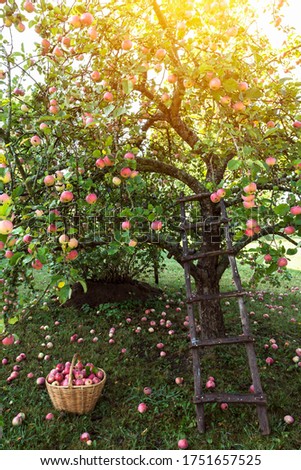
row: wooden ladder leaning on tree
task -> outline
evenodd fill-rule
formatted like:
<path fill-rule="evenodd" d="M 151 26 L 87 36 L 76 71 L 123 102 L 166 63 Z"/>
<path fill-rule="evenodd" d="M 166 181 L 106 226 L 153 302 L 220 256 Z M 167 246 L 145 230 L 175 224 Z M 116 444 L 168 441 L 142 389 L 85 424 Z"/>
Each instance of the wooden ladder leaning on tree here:
<path fill-rule="evenodd" d="M 238 270 L 229 227 L 229 222 L 224 201 L 220 200 L 221 214 L 218 222 L 223 228 L 227 249 L 189 255 L 189 250 L 187 232 L 191 226 L 187 224 L 185 203 L 200 200 L 205 197 L 209 197 L 209 192 L 186 197 L 182 195 L 177 201 L 181 207 L 181 233 L 183 252 L 182 260 L 184 268 L 187 299 L 187 311 L 189 320 L 190 340 L 190 347 L 192 352 L 194 383 L 194 401 L 196 405 L 197 425 L 199 432 L 205 433 L 204 403 L 225 403 L 248 404 L 256 405 L 260 428 L 264 436 L 270 434 L 267 412 L 267 402 L 261 385 L 254 346 L 254 338 L 251 333 L 247 309 L 243 298 L 246 293 L 243 290 L 240 276 Z M 245 394 L 231 393 L 203 393 L 200 359 L 200 349 L 213 346 L 230 344 L 244 344 L 246 349 L 250 371 L 254 388 L 254 393 Z M 237 297 L 242 327 L 242 335 L 231 337 L 226 337 L 207 339 L 198 339 L 194 311 L 194 304 L 198 304 L 202 300 L 210 301 L 217 298 L 221 299 Z M 209 256 L 218 256 L 225 253 L 228 257 L 236 290 L 221 293 L 214 295 L 194 295 L 192 292 L 190 272 L 190 262 Z"/>

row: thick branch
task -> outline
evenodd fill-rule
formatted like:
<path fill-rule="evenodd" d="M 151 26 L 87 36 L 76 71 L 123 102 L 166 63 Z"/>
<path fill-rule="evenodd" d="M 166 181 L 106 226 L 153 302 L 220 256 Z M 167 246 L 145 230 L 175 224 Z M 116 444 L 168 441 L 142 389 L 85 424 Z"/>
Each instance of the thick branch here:
<path fill-rule="evenodd" d="M 184 96 L 185 92 L 185 89 L 182 78 L 178 78 L 177 84 L 174 91 L 172 102 L 170 108 L 170 114 L 172 117 L 176 117 L 179 113 L 181 106 L 182 100 Z"/>
<path fill-rule="evenodd" d="M 167 107 L 158 99 L 157 100 L 153 93 L 149 90 L 148 90 L 144 84 L 139 84 L 134 86 L 134 90 L 138 91 L 156 104 L 165 117 L 166 118 L 168 117 L 169 111 Z"/>
<path fill-rule="evenodd" d="M 178 114 L 174 116 L 170 115 L 170 117 L 168 121 L 172 127 L 183 140 L 193 149 L 194 149 L 195 145 L 199 142 L 199 139 L 196 133 L 186 125 L 186 124 L 181 118 Z M 201 153 L 201 149 L 197 149 L 196 153 Z"/>
<path fill-rule="evenodd" d="M 205 190 L 204 186 L 194 177 L 184 171 L 172 165 L 167 164 L 162 162 L 158 160 L 155 160 L 139 157 L 136 158 L 137 164 L 137 169 L 142 172 L 158 173 L 167 175 L 179 180 L 189 187 L 193 191 L 197 194 L 197 193 L 204 192 Z"/>

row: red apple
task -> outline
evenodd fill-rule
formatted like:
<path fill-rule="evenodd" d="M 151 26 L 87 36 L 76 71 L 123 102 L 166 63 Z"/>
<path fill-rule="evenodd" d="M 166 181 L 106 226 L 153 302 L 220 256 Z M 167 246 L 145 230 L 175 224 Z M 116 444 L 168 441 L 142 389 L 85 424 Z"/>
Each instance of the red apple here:
<path fill-rule="evenodd" d="M 99 159 L 96 160 L 96 163 L 95 163 L 98 168 L 104 168 L 106 166 L 104 160 L 99 158 Z"/>
<path fill-rule="evenodd" d="M 277 265 L 280 267 L 285 267 L 288 263 L 287 259 L 284 257 L 282 257 L 277 260 Z"/>
<path fill-rule="evenodd" d="M 124 155 L 124 159 L 128 159 L 132 160 L 135 159 L 135 155 L 133 153 L 129 152 L 128 152 Z"/>
<path fill-rule="evenodd" d="M 266 160 L 265 159 L 267 165 L 269 166 L 273 166 L 275 165 L 277 161 L 276 158 L 275 158 L 271 156 L 269 157 L 267 157 Z"/>
<path fill-rule="evenodd" d="M 55 46 L 53 50 L 53 54 L 57 57 L 63 57 L 64 53 L 58 46 Z"/>
<path fill-rule="evenodd" d="M 35 8 L 33 3 L 31 1 L 27 0 L 26 0 L 24 4 L 23 3 L 23 8 L 29 13 L 30 13 L 34 12 Z"/>
<path fill-rule="evenodd" d="M 73 250 L 71 251 L 66 255 L 66 259 L 71 261 L 76 259 L 78 257 L 78 253 L 77 250 Z"/>
<path fill-rule="evenodd" d="M 80 22 L 82 26 L 91 26 L 91 25 L 94 20 L 94 18 L 92 14 L 88 12 L 86 12 L 82 14 L 80 18 Z"/>
<path fill-rule="evenodd" d="M 121 47 L 123 50 L 128 51 L 133 47 L 133 45 L 132 41 L 131 41 L 127 39 L 122 42 Z"/>
<path fill-rule="evenodd" d="M 28 244 L 29 243 L 32 241 L 32 236 L 28 234 L 26 234 L 25 236 L 24 234 L 23 241 L 23 242 Z"/>
<path fill-rule="evenodd" d="M 221 86 L 221 82 L 219 78 L 217 77 L 210 79 L 209 85 L 210 89 L 214 91 L 218 90 Z"/>
<path fill-rule="evenodd" d="M 37 259 L 33 262 L 32 263 L 32 267 L 37 270 L 39 270 L 43 268 L 43 264 Z"/>
<path fill-rule="evenodd" d="M 37 146 L 41 144 L 41 138 L 40 140 L 39 136 L 36 135 L 34 136 L 30 139 L 30 141 L 33 146 Z"/>
<path fill-rule="evenodd" d="M 284 228 L 284 233 L 288 235 L 290 235 L 294 233 L 295 232 L 295 228 L 292 226 L 288 226 Z"/>
<path fill-rule="evenodd" d="M 98 33 L 95 27 L 91 27 L 90 29 L 89 27 L 88 34 L 91 40 L 96 40 L 98 37 Z"/>
<path fill-rule="evenodd" d="M 215 192 L 211 194 L 210 197 L 211 202 L 216 203 L 218 203 L 219 202 L 221 198 L 217 193 L 218 192 Z"/>
<path fill-rule="evenodd" d="M 55 176 L 53 175 L 47 175 L 44 179 L 44 184 L 47 186 L 53 186 L 55 183 Z"/>
<path fill-rule="evenodd" d="M 130 168 L 126 167 L 127 168 L 122 168 L 120 172 L 120 174 L 124 179 L 125 177 L 125 179 L 130 177 L 132 172 L 132 170 Z"/>
<path fill-rule="evenodd" d="M 247 90 L 248 88 L 248 84 L 245 82 L 239 82 L 238 86 L 239 90 L 243 92 Z"/>
<path fill-rule="evenodd" d="M 97 195 L 93 193 L 91 193 L 86 196 L 86 201 L 88 204 L 92 204 L 96 203 L 97 199 Z"/>
<path fill-rule="evenodd" d="M 247 228 L 252 229 L 253 229 L 258 226 L 258 222 L 254 219 L 250 219 L 248 220 L 247 220 L 246 224 Z"/>
<path fill-rule="evenodd" d="M 290 213 L 293 215 L 297 215 L 301 214 L 301 206 L 297 205 L 298 206 L 294 206 L 290 208 Z"/>
<path fill-rule="evenodd" d="M 114 98 L 113 99 L 113 95 L 112 93 L 107 91 L 107 92 L 104 93 L 103 98 L 105 101 L 112 102 Z"/>
<path fill-rule="evenodd" d="M 13 335 L 9 335 L 7 336 L 3 339 L 2 340 L 2 344 L 5 346 L 9 346 L 13 344 L 14 344 L 15 339 Z"/>
<path fill-rule="evenodd" d="M 69 191 L 63 191 L 60 197 L 60 201 L 64 203 L 66 203 L 72 201 L 74 196 L 73 197 L 73 193 Z"/>
<path fill-rule="evenodd" d="M 79 16 L 75 15 L 71 17 L 70 17 L 68 21 L 74 28 L 80 28 L 81 26 L 81 21 Z"/>
<path fill-rule="evenodd" d="M 138 405 L 138 409 L 139 413 L 144 413 L 148 410 L 148 406 L 144 403 L 141 403 Z"/>
<path fill-rule="evenodd" d="M 154 220 L 151 224 L 151 229 L 155 231 L 160 231 L 162 229 L 163 225 L 163 223 L 159 220 Z"/>
<path fill-rule="evenodd" d="M 131 228 L 131 224 L 130 221 L 126 220 L 127 221 L 122 222 L 121 226 L 123 230 L 129 230 Z"/>
<path fill-rule="evenodd" d="M 180 439 L 178 442 L 178 448 L 182 450 L 186 450 L 189 446 L 188 440 L 186 439 Z"/>
<path fill-rule="evenodd" d="M 244 111 L 246 107 L 244 103 L 240 101 L 237 102 L 233 104 L 233 107 L 232 105 L 234 111 L 239 112 Z"/>
<path fill-rule="evenodd" d="M 165 59 L 163 58 L 165 57 L 167 52 L 165 51 L 167 50 L 160 48 L 162 49 L 158 49 L 155 54 L 155 57 L 159 60 Z"/>
<path fill-rule="evenodd" d="M 226 96 L 221 97 L 220 99 L 220 103 L 224 105 L 229 105 L 231 103 L 231 99 L 230 97 L 226 95 Z"/>
<path fill-rule="evenodd" d="M 178 78 L 176 74 L 170 74 L 167 79 L 168 82 L 174 84 L 177 82 Z"/>
<path fill-rule="evenodd" d="M 245 186 L 243 189 L 245 193 L 253 193 L 257 191 L 257 187 L 256 183 L 252 182 L 250 183 L 248 184 L 250 185 Z"/>
<path fill-rule="evenodd" d="M 12 232 L 13 228 L 13 225 L 11 221 L 7 220 L 1 220 L 0 223 L 0 234 L 5 235 L 7 235 Z"/>
<path fill-rule="evenodd" d="M 78 245 L 78 240 L 74 238 L 71 238 L 68 243 L 69 248 L 76 248 Z"/>
<path fill-rule="evenodd" d="M 110 159 L 108 156 L 105 156 L 103 160 L 103 161 L 105 164 L 105 166 L 114 166 L 114 162 L 111 160 Z"/>
<path fill-rule="evenodd" d="M 93 71 L 90 76 L 93 81 L 97 82 L 101 80 L 101 76 L 99 71 Z"/>

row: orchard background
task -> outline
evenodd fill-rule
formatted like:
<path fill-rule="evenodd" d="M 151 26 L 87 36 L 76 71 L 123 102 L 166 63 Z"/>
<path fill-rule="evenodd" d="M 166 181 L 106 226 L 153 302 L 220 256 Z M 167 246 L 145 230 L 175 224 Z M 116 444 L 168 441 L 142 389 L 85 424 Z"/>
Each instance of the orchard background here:
<path fill-rule="evenodd" d="M 299 67 L 301 61 L 299 32 L 286 23 L 283 14 L 287 1 L 266 1 L 266 12 L 272 25 L 284 38 L 281 47 L 274 49 L 258 24 L 253 4 L 236 0 L 201 1 L 158 1 L 16 2 L 0 0 L 1 32 L 0 61 L 0 133 L 1 165 L 0 172 L 1 326 L 5 350 L 12 343 L 29 344 L 37 334 L 42 312 L 54 320 L 59 311 L 59 324 L 67 322 L 67 311 L 57 305 L 71 298 L 73 284 L 78 283 L 85 292 L 90 282 L 122 284 L 147 275 L 154 269 L 157 282 L 161 266 L 178 272 L 169 288 L 176 288 L 176 308 L 183 309 L 182 280 L 179 211 L 175 201 L 179 194 L 208 193 L 207 197 L 189 209 L 191 251 L 207 252 L 224 248 L 224 241 L 218 227 L 212 223 L 220 214 L 219 200 L 224 199 L 231 222 L 236 255 L 242 262 L 245 281 L 252 290 L 262 281 L 275 290 L 281 286 L 294 287 L 289 263 L 298 252 L 301 221 L 300 180 L 301 169 L 300 140 L 301 125 Z M 190 265 L 198 294 L 218 294 L 227 278 L 228 257 L 217 255 Z M 225 334 L 227 305 L 214 301 L 200 306 L 200 335 L 208 338 Z M 108 321 L 123 324 L 114 306 L 115 318 L 103 311 L 97 327 L 104 332 Z M 19 42 L 19 36 L 34 30 L 34 43 L 30 51 Z M 293 330 L 282 342 L 286 347 L 299 350 Z M 182 343 L 170 349 L 181 358 L 188 356 Z M 208 221 L 208 230 L 200 234 L 196 222 Z M 61 348 L 50 360 L 68 359 Z M 287 370 L 300 371 L 298 357 Z M 289 327 L 298 326 L 298 319 L 290 316 Z M 260 334 L 271 337 L 274 333 L 264 328 Z M 14 393 L 15 381 L 9 381 L 7 388 Z M 28 321 L 35 323 L 37 330 L 26 327 Z M 83 305 L 81 312 L 90 314 L 89 307 Z M 182 325 L 186 320 L 175 316 L 175 321 Z M 237 317 L 233 317 L 232 327 L 237 328 Z M 114 356 L 104 350 L 110 363 Z M 85 328 L 90 321 L 83 319 L 81 325 Z M 65 325 L 63 335 L 72 334 Z M 278 332 L 285 327 L 277 323 Z M 185 345 L 187 330 L 182 336 Z"/>

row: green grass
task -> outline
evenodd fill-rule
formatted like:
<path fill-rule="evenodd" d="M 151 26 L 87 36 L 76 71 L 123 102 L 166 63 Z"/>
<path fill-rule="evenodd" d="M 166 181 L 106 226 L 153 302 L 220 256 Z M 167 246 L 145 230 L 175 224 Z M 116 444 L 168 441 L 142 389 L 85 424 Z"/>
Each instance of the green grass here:
<path fill-rule="evenodd" d="M 21 343 L 8 348 L 2 347 L 2 357 L 8 357 L 9 364 L 0 368 L 0 374 L 4 424 L 3 435 L 0 445 L 3 449 L 86 449 L 87 445 L 79 442 L 79 435 L 86 430 L 91 434 L 93 449 L 176 449 L 178 439 L 187 437 L 191 449 L 300 449 L 301 403 L 300 399 L 301 369 L 292 362 L 296 347 L 301 347 L 300 332 L 301 319 L 299 290 L 291 289 L 300 282 L 300 272 L 294 272 L 293 282 L 263 293 L 256 293 L 247 300 L 248 310 L 256 313 L 250 317 L 256 341 L 259 368 L 264 390 L 268 397 L 268 410 L 272 433 L 264 438 L 259 432 L 255 407 L 230 405 L 226 412 L 222 412 L 217 404 L 205 406 L 207 432 L 203 436 L 197 432 L 195 422 L 195 409 L 192 403 L 193 389 L 192 366 L 186 329 L 183 324 L 186 314 L 183 298 L 183 272 L 176 263 L 168 260 L 168 268 L 161 276 L 161 287 L 165 286 L 162 299 L 145 303 L 128 303 L 102 306 L 98 311 L 86 307 L 79 312 L 52 304 L 43 307 L 34 316 L 14 325 L 13 331 L 19 335 Z M 37 386 L 35 380 L 39 376 L 45 376 L 57 362 L 71 360 L 74 352 L 79 352 L 84 360 L 91 361 L 106 371 L 108 379 L 102 396 L 93 412 L 84 416 L 69 415 L 54 410 L 46 390 Z M 243 346 L 228 346 L 208 350 L 202 361 L 204 381 L 210 374 L 216 378 L 216 391 L 233 391 L 248 392 L 251 381 Z M 235 300 L 223 303 L 228 331 L 239 333 L 238 309 Z M 15 363 L 15 357 L 22 352 L 26 352 L 27 360 L 21 363 L 20 377 L 9 385 L 5 381 Z M 153 333 L 148 332 L 149 324 L 141 321 L 146 308 L 156 309 L 147 317 L 158 322 Z M 159 325 L 162 311 L 166 312 L 176 334 L 168 335 L 168 328 Z M 22 410 L 27 417 L 21 427 L 12 427 L 11 419 Z M 271 338 L 275 338 L 279 347 L 277 351 L 263 349 Z M 85 339 L 83 344 L 70 343 L 70 336 L 76 332 Z M 41 345 L 48 333 L 55 347 L 49 351 Z M 165 344 L 166 357 L 160 357 L 156 345 L 159 341 Z M 38 352 L 51 353 L 51 361 L 37 360 Z M 288 414 L 294 415 L 295 423 L 289 426 L 284 423 L 283 417 Z M 145 414 L 138 413 L 137 408 L 142 401 L 150 407 Z M 116 329 L 114 344 L 109 344 L 109 330 L 113 325 Z M 250 273 L 248 267 L 242 266 L 241 273 L 246 284 Z M 148 397 L 142 392 L 145 386 L 151 386 L 154 392 Z M 270 367 L 265 364 L 266 356 L 272 356 L 276 362 Z M 45 415 L 53 411 L 56 418 L 50 422 L 45 422 Z M 184 377 L 184 386 L 175 385 L 176 376 Z M 92 327 L 99 338 L 98 343 L 92 343 Z M 222 281 L 225 287 L 229 282 L 229 272 Z M 35 379 L 28 379 L 26 374 L 34 371 Z M 48 331 L 39 329 L 43 325 L 48 325 Z M 135 332 L 137 325 L 142 328 L 140 333 Z M 120 353 L 122 348 L 128 349 L 125 354 Z M 59 326 L 53 325 L 56 320 L 61 322 Z M 293 323 L 289 320 L 293 317 L 297 320 Z M 126 318 L 131 318 L 131 323 L 127 323 Z M 178 306 L 182 312 L 175 312 Z M 268 312 L 269 318 L 262 317 Z"/>

